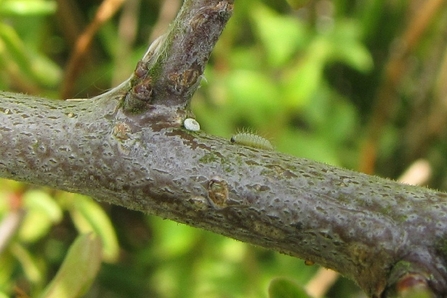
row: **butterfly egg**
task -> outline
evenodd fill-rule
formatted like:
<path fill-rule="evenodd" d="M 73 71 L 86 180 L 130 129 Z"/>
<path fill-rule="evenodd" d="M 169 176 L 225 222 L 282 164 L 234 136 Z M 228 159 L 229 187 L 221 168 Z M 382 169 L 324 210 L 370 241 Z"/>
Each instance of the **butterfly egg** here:
<path fill-rule="evenodd" d="M 195 119 L 191 118 L 186 118 L 183 123 L 184 127 L 188 130 L 193 131 L 199 131 L 200 129 L 200 125 Z"/>
<path fill-rule="evenodd" d="M 232 136 L 230 140 L 233 143 L 256 148 L 268 150 L 273 150 L 273 147 L 271 143 L 266 139 L 258 135 L 248 132 L 241 132 Z"/>

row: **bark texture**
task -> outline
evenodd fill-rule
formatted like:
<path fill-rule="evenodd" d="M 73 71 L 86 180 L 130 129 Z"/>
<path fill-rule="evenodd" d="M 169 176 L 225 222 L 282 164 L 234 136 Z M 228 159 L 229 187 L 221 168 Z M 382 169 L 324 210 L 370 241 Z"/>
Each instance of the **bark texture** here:
<path fill-rule="evenodd" d="M 384 297 L 392 294 L 397 284 L 414 283 L 426 286 L 439 298 L 447 295 L 446 257 L 447 253 L 447 194 L 424 188 L 404 185 L 388 180 L 285 155 L 278 152 L 242 146 L 201 132 L 188 131 L 183 126 L 183 120 L 191 115 L 188 105 L 212 48 L 230 15 L 232 7 L 231 1 L 186 1 L 171 32 L 142 59 L 130 80 L 106 94 L 84 101 L 59 101 L 0 91 L 0 177 L 8 178 L 89 195 L 99 200 L 167 218 L 318 263 L 333 269 L 354 280 L 372 297 Z"/>

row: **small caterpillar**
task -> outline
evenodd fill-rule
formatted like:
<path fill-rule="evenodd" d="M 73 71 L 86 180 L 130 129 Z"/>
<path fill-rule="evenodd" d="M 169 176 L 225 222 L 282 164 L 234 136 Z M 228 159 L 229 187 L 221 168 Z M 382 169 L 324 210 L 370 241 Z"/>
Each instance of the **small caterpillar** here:
<path fill-rule="evenodd" d="M 231 137 L 230 141 L 233 143 L 239 144 L 250 147 L 268 150 L 272 150 L 274 149 L 271 143 L 266 139 L 250 132 L 239 132 Z"/>

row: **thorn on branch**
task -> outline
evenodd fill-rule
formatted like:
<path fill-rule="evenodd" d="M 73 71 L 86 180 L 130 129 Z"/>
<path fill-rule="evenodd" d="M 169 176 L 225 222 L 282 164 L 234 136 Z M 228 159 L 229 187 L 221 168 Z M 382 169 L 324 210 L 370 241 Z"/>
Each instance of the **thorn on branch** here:
<path fill-rule="evenodd" d="M 142 61 L 138 61 L 136 68 L 134 72 L 134 76 L 133 80 L 136 80 L 141 79 L 147 76 L 148 72 L 148 68 L 147 63 L 146 63 Z"/>
<path fill-rule="evenodd" d="M 137 113 L 142 110 L 148 107 L 150 103 L 151 99 L 152 91 L 152 81 L 151 77 L 144 77 L 137 82 L 127 93 L 124 98 L 123 107 L 124 111 L 133 113 Z"/>
<path fill-rule="evenodd" d="M 150 102 L 151 97 L 152 93 L 152 78 L 148 75 L 148 71 L 147 62 L 139 61 L 131 79 L 131 88 L 126 94 L 124 98 L 123 105 L 123 109 L 127 112 L 137 113 L 145 108 Z"/>
<path fill-rule="evenodd" d="M 123 98 L 122 106 L 124 111 L 130 113 L 141 113 L 150 109 L 151 106 L 175 107 L 170 109 L 171 113 L 178 114 L 182 108 L 188 113 L 191 97 L 197 89 L 210 54 L 233 10 L 233 1 L 229 0 L 215 1 L 197 1 L 187 0 L 184 4 L 169 32 L 159 37 L 153 42 L 136 68 L 130 80 L 130 89 Z"/>

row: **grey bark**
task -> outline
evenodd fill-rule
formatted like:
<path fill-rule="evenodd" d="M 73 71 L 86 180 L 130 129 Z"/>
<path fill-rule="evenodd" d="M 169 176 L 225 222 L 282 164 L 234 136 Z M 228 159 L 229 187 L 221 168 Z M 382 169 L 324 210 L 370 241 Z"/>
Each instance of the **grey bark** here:
<path fill-rule="evenodd" d="M 89 195 L 98 200 L 170 219 L 311 261 L 333 269 L 354 280 L 372 297 L 384 297 L 392 294 L 396 285 L 416 284 L 428 287 L 439 298 L 447 295 L 446 257 L 447 253 L 447 194 L 424 188 L 403 185 L 396 182 L 270 151 L 242 146 L 205 133 L 188 131 L 182 125 L 184 119 L 192 115 L 188 108 L 190 99 L 196 88 L 209 54 L 231 13 L 233 3 L 225 1 L 199 0 L 186 1 L 170 33 L 146 54 L 129 80 L 111 91 L 95 98 L 79 101 L 56 101 L 16 93 L 0 92 L 0 177 L 8 178 Z"/>

